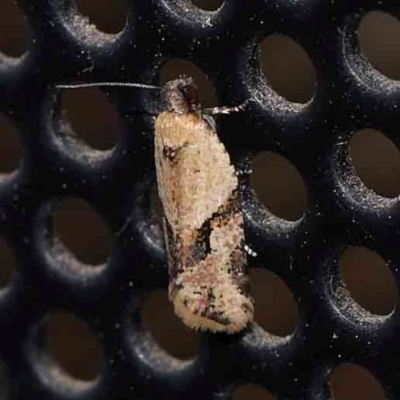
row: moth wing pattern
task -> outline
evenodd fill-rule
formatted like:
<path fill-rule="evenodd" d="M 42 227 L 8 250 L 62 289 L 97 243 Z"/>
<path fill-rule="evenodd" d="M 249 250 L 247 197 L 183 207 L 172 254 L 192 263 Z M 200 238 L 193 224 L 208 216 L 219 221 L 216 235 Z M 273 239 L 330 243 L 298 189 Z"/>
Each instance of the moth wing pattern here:
<path fill-rule="evenodd" d="M 246 268 L 246 253 L 244 249 L 244 236 L 240 194 L 237 177 L 228 153 L 210 124 L 196 113 L 180 114 L 166 110 L 157 117 L 155 129 L 155 156 L 158 188 L 165 215 L 164 229 L 167 245 L 170 280 L 169 295 L 176 313 L 189 327 L 211 331 L 236 332 L 244 328 L 253 318 L 253 303 L 248 291 Z"/>

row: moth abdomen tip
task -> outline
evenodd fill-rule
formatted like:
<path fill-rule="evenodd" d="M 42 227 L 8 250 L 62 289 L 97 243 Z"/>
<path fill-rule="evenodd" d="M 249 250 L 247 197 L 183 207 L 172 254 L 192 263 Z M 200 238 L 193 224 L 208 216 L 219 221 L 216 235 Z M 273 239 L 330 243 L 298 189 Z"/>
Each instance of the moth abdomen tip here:
<path fill-rule="evenodd" d="M 173 285 L 170 288 L 170 299 L 174 306 L 175 313 L 184 321 L 186 325 L 194 329 L 201 330 L 208 330 L 214 332 L 226 332 L 231 333 L 238 332 L 246 327 L 253 319 L 253 313 L 254 311 L 252 298 L 246 295 L 241 294 L 234 285 L 231 288 L 231 292 L 224 295 L 210 297 L 209 292 L 209 286 L 202 290 L 192 291 L 185 284 L 180 291 L 174 290 Z"/>

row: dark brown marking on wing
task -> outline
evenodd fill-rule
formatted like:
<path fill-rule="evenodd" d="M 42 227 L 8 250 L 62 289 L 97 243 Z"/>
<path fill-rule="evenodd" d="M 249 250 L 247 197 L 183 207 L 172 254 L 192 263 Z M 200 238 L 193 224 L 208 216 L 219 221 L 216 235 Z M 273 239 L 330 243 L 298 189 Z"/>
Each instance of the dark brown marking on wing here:
<path fill-rule="evenodd" d="M 192 253 L 194 262 L 197 262 L 205 259 L 212 251 L 210 244 L 210 238 L 213 228 L 217 225 L 221 226 L 224 225 L 224 221 L 228 221 L 231 216 L 240 211 L 240 200 L 238 191 L 234 191 L 226 204 L 222 205 L 217 212 L 213 213 L 211 217 L 205 221 L 198 231 L 194 242 L 190 247 L 190 252 Z M 236 258 L 238 259 L 233 263 L 239 266 L 240 260 L 243 262 L 243 251 L 238 249 L 239 253 Z M 245 242 L 241 242 L 241 247 L 243 248 Z"/>

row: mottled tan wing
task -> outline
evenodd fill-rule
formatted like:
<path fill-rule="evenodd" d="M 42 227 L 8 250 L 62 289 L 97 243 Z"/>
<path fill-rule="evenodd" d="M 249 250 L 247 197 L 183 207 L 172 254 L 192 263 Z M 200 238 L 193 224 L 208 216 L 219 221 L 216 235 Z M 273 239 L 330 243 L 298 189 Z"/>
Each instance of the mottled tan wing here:
<path fill-rule="evenodd" d="M 216 134 L 205 121 L 195 114 L 188 114 L 182 115 L 171 112 L 164 112 L 157 118 L 155 133 L 155 152 L 159 193 L 164 208 L 165 216 L 173 229 L 199 229 L 205 221 L 223 205 L 227 202 L 238 185 L 238 181 L 233 167 L 230 162 L 229 156 Z"/>
<path fill-rule="evenodd" d="M 253 304 L 249 292 L 246 270 L 247 261 L 244 246 L 243 218 L 237 178 L 228 154 L 209 124 L 195 114 L 179 114 L 171 112 L 164 112 L 157 118 L 155 136 L 155 152 L 158 187 L 166 219 L 164 229 L 167 245 L 170 279 L 169 294 L 176 313 L 189 327 L 214 331 L 235 332 L 244 328 L 253 317 Z"/>

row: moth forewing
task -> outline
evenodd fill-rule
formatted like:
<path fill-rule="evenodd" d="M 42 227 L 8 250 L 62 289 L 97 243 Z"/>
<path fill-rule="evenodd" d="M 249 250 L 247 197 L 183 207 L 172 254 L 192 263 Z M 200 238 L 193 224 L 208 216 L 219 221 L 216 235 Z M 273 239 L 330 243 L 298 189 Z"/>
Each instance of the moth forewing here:
<path fill-rule="evenodd" d="M 248 278 L 246 272 L 247 264 L 244 239 L 243 220 L 238 179 L 225 147 L 219 139 L 209 116 L 203 117 L 196 96 L 196 88 L 190 79 L 176 79 L 166 84 L 165 91 L 167 110 L 157 117 L 155 125 L 155 157 L 158 188 L 165 215 L 164 229 L 167 245 L 170 281 L 169 286 L 169 296 L 174 306 L 175 312 L 189 327 L 205 330 L 231 332 L 237 332 L 244 328 L 253 318 L 253 301 L 249 294 Z"/>

